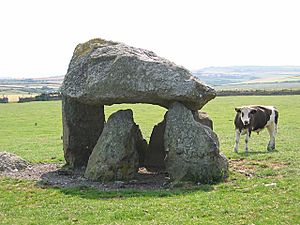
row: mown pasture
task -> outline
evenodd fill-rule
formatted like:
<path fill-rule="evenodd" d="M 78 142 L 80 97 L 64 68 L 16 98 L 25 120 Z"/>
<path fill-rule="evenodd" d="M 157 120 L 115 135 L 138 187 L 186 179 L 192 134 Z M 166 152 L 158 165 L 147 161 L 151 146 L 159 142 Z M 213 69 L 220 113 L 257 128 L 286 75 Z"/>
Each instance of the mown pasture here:
<path fill-rule="evenodd" d="M 234 97 L 217 97 L 204 107 L 214 121 L 214 128 L 220 139 L 221 149 L 230 161 L 230 176 L 225 182 L 212 185 L 200 185 L 196 186 L 184 185 L 172 189 L 150 190 L 125 190 L 103 191 L 82 187 L 71 189 L 41 188 L 33 181 L 17 180 L 12 178 L 0 177 L 0 224 L 300 224 L 300 122 L 298 118 L 300 113 L 300 96 L 236 96 Z M 0 151 L 7 151 L 15 153 L 34 163 L 45 162 L 63 162 L 61 114 L 61 101 L 51 102 L 11 103 L 0 105 Z M 253 134 L 249 144 L 250 152 L 247 156 L 243 151 L 244 145 L 242 141 L 239 154 L 233 153 L 234 139 L 234 106 L 256 104 L 274 105 L 279 109 L 280 115 L 276 151 L 267 152 L 268 132 L 264 131 L 259 135 Z M 162 120 L 165 110 L 160 107 L 149 105 L 138 104 L 134 105 L 115 105 L 105 108 L 107 118 L 113 112 L 121 108 L 133 108 L 136 123 L 141 127 L 144 136 L 148 141 L 153 126 Z"/>

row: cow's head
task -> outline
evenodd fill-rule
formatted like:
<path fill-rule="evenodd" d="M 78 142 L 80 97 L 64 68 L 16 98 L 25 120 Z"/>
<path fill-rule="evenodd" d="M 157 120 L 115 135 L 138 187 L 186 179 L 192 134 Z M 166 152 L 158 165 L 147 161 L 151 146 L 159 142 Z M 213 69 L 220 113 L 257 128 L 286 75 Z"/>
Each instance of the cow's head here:
<path fill-rule="evenodd" d="M 257 111 L 257 109 L 247 106 L 242 106 L 244 107 L 239 107 L 235 108 L 235 110 L 239 115 L 240 113 L 240 116 L 242 123 L 246 126 L 250 124 L 251 120 L 251 119 L 253 116 Z"/>

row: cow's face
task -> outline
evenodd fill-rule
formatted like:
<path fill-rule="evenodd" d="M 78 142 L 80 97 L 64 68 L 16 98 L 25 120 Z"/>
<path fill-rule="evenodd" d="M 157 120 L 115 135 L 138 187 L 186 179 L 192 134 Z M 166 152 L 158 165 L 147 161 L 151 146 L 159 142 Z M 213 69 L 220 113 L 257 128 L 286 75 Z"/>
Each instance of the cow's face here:
<path fill-rule="evenodd" d="M 251 119 L 253 116 L 257 111 L 255 108 L 247 107 L 237 107 L 239 108 L 235 108 L 235 111 L 240 114 L 240 116 L 242 123 L 246 126 L 250 124 Z"/>

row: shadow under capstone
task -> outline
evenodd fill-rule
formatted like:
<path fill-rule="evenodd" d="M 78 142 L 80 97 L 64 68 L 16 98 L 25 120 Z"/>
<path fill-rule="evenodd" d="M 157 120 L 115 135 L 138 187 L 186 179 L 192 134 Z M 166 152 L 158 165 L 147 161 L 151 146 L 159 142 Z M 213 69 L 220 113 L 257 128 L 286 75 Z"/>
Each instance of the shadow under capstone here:
<path fill-rule="evenodd" d="M 159 198 L 164 197 L 169 197 L 179 195 L 187 195 L 193 192 L 201 191 L 208 192 L 214 190 L 213 185 L 212 184 L 196 185 L 190 182 L 177 182 L 176 184 L 169 182 L 165 178 L 165 174 L 159 174 L 149 173 L 147 174 L 139 173 L 135 180 L 128 181 L 102 182 L 94 182 L 83 177 L 84 170 L 69 171 L 63 169 L 53 170 L 42 175 L 40 180 L 36 184 L 39 188 L 54 189 L 58 189 L 63 193 L 67 195 L 78 196 L 87 199 L 100 199 L 121 198 L 140 197 L 138 196 Z"/>

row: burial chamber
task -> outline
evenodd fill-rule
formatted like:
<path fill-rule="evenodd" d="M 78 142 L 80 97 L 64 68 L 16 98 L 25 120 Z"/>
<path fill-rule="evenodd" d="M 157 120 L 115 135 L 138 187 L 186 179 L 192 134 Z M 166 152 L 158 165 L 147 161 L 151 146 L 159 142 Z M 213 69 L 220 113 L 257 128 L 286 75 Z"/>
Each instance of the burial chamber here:
<path fill-rule="evenodd" d="M 96 154 L 92 153 L 94 149 L 100 149 L 101 154 L 109 154 L 110 150 L 99 142 L 109 138 L 101 138 L 104 129 L 110 126 L 105 122 L 104 105 L 108 105 L 124 103 L 145 103 L 157 105 L 167 108 L 174 108 L 187 110 L 187 114 L 193 115 L 209 101 L 215 97 L 216 93 L 214 89 L 202 83 L 191 74 L 188 70 L 165 59 L 148 50 L 132 47 L 125 44 L 101 39 L 93 39 L 85 43 L 77 45 L 74 52 L 66 75 L 61 88 L 63 98 L 62 103 L 63 125 L 63 143 L 65 160 L 71 168 L 89 167 L 90 160 L 101 164 L 101 161 L 93 160 L 89 157 Z M 211 144 L 207 147 L 209 154 L 204 154 L 202 148 L 200 157 L 213 159 L 202 161 L 206 171 L 217 171 L 218 175 L 214 172 L 213 176 L 219 179 L 227 174 L 228 166 L 226 158 L 219 153 L 219 143 L 213 131 L 205 125 L 200 125 L 202 130 L 201 134 L 209 137 L 200 140 Z M 188 165 L 180 165 L 180 160 L 174 159 L 174 154 L 170 154 L 174 160 L 168 161 L 169 169 Z M 131 118 L 128 113 L 123 113 L 128 120 L 120 123 L 131 124 L 130 129 L 134 130 L 134 136 L 137 132 L 133 122 L 128 122 Z M 178 148 L 177 144 L 170 146 L 163 146 L 164 150 L 169 153 L 177 152 Z M 160 136 L 167 143 L 172 143 L 172 133 L 166 136 L 164 131 Z M 115 132 L 119 129 L 116 127 L 109 131 L 105 130 L 105 136 Z M 147 156 L 147 150 L 139 151 L 140 158 Z M 190 177 L 185 175 L 173 176 L 179 179 Z M 130 145 L 135 149 L 142 149 L 134 144 Z M 193 143 L 193 140 L 183 140 L 187 143 Z M 112 119 L 110 124 L 117 124 Z M 189 151 L 189 144 L 184 151 Z M 180 132 L 173 128 L 172 132 Z M 138 163 L 132 162 L 137 168 Z M 190 167 L 185 169 L 190 172 Z M 117 176 L 112 174 L 112 179 Z M 121 119 L 114 119 L 120 121 L 125 121 Z M 126 175 L 120 177 L 126 179 Z M 201 123 L 197 122 L 196 127 Z M 138 141 L 139 144 L 145 141 Z M 189 160 L 185 158 L 181 161 Z M 132 138 L 134 143 L 136 139 Z M 113 117 L 118 118 L 118 115 Z"/>

